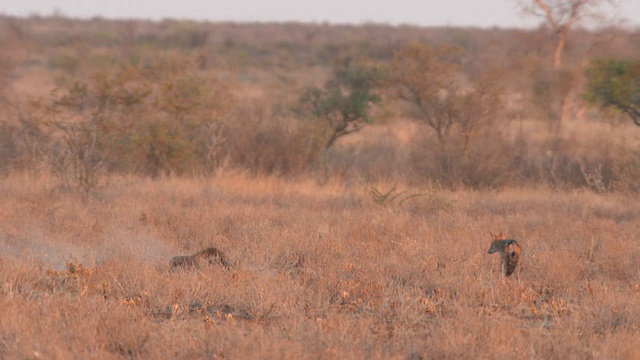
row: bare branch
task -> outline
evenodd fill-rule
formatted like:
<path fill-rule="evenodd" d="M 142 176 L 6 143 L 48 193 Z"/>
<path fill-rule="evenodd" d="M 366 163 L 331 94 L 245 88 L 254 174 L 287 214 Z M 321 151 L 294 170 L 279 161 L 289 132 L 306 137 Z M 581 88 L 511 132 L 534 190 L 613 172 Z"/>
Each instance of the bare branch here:
<path fill-rule="evenodd" d="M 557 29 L 560 25 L 553 12 L 551 9 L 544 1 L 540 0 L 534 0 L 534 1 L 537 5 L 544 13 L 547 20 L 554 29 Z"/>

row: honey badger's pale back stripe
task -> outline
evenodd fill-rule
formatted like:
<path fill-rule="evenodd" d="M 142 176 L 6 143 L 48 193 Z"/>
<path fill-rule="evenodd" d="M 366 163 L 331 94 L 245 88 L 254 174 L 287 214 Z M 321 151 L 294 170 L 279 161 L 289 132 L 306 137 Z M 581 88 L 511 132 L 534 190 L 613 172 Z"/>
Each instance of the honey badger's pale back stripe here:
<path fill-rule="evenodd" d="M 211 265 L 214 261 L 218 261 L 221 264 L 227 269 L 230 269 L 231 264 L 225 254 L 220 250 L 214 247 L 210 247 L 189 256 L 176 256 L 170 260 L 169 265 L 171 269 L 180 268 L 196 268 L 196 269 L 200 267 L 199 260 L 208 260 Z"/>
<path fill-rule="evenodd" d="M 198 266 L 197 261 L 193 256 L 176 256 L 170 260 L 170 268 L 174 268 L 181 267 L 183 268 L 196 267 Z"/>
<path fill-rule="evenodd" d="M 230 268 L 231 264 L 225 254 L 220 250 L 214 247 L 209 247 L 193 255 L 194 258 L 208 259 L 210 263 L 216 259 L 224 266 L 228 269 Z"/>

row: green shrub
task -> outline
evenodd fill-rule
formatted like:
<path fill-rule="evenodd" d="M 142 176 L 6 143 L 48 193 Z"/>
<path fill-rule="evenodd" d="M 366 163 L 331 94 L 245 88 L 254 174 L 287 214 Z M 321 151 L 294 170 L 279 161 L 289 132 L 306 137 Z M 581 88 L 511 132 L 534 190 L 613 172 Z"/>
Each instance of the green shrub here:
<path fill-rule="evenodd" d="M 612 107 L 617 109 L 630 117 L 636 125 L 640 126 L 640 60 L 627 60 L 601 59 L 593 62 L 586 72 L 587 84 L 585 93 L 583 95 L 586 100 L 593 104 L 597 104 L 603 107 Z"/>

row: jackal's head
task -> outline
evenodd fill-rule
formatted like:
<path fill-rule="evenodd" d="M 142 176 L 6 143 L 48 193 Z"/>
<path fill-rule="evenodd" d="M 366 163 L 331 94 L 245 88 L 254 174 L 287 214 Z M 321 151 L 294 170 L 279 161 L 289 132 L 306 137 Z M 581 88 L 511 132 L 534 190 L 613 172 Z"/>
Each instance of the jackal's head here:
<path fill-rule="evenodd" d="M 501 232 L 497 235 L 494 234 L 489 231 L 489 232 L 493 239 L 489 250 L 488 254 L 496 253 L 495 252 L 500 250 L 499 245 L 500 247 L 500 243 L 499 241 L 504 239 L 506 238 L 505 233 Z"/>

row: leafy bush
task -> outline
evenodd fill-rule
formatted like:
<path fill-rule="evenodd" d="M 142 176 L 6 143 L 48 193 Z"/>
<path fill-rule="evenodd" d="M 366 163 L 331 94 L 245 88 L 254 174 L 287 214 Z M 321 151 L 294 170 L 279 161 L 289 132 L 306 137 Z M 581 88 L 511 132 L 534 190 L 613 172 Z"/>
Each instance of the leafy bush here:
<path fill-rule="evenodd" d="M 515 175 L 514 158 L 516 153 L 508 140 L 503 138 L 497 133 L 484 132 L 481 137 L 476 139 L 465 148 L 463 137 L 452 137 L 444 145 L 438 142 L 430 136 L 418 135 L 413 139 L 411 159 L 415 173 L 419 182 L 434 182 L 450 188 L 464 187 L 477 188 L 497 188 L 512 183 Z"/>
<path fill-rule="evenodd" d="M 333 79 L 327 82 L 324 89 L 313 87 L 307 88 L 299 98 L 295 111 L 300 118 L 326 122 L 328 138 L 325 148 L 331 147 L 338 138 L 360 130 L 372 121 L 370 114 L 371 105 L 381 100 L 379 96 L 373 93 L 375 82 L 380 78 L 380 73 L 376 68 L 359 64 L 347 60 L 335 67 Z"/>
<path fill-rule="evenodd" d="M 457 46 L 447 45 L 432 47 L 420 43 L 409 45 L 397 53 L 390 67 L 386 85 L 392 96 L 404 102 L 408 107 L 408 115 L 434 130 L 439 142 L 443 145 L 452 134 L 456 133 L 464 138 L 463 147 L 467 149 L 480 130 L 496 122 L 501 104 L 501 89 L 498 81 L 500 73 L 488 71 L 480 75 L 469 84 L 465 82 L 460 66 L 462 51 Z"/>
<path fill-rule="evenodd" d="M 226 141 L 224 151 L 226 157 L 233 165 L 249 171 L 254 175 L 267 174 L 275 174 L 285 176 L 294 176 L 303 174 L 318 162 L 325 139 L 318 136 L 319 131 L 316 123 L 308 122 L 296 122 L 289 118 L 275 115 L 261 104 L 254 104 L 240 107 L 227 118 L 223 131 Z"/>
<path fill-rule="evenodd" d="M 145 84 L 137 84 L 132 79 L 132 72 L 128 69 L 113 74 L 97 73 L 90 84 L 77 81 L 62 93 L 54 92 L 52 102 L 46 106 L 49 116 L 48 120 L 53 124 L 52 165 L 54 173 L 68 184 L 85 193 L 97 187 L 101 176 L 108 170 L 110 162 L 118 161 L 113 156 L 118 144 L 132 126 L 136 114 L 151 92 Z"/>
<path fill-rule="evenodd" d="M 636 125 L 640 126 L 640 60 L 625 60 L 601 59 L 593 62 L 587 71 L 587 88 L 584 94 L 584 98 L 592 104 L 598 104 L 604 107 L 611 107 L 615 108 L 631 117 L 631 118 Z"/>

